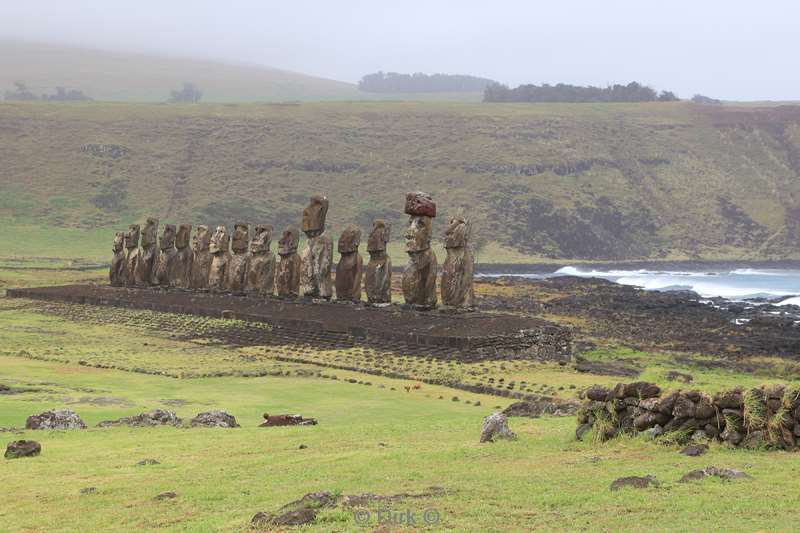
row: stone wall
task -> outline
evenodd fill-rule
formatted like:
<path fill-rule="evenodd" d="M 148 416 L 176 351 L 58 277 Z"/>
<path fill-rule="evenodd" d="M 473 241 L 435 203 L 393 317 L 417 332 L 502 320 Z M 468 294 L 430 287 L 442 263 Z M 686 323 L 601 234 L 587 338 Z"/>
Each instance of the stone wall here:
<path fill-rule="evenodd" d="M 654 437 L 665 436 L 676 442 L 695 440 L 716 440 L 735 447 L 793 449 L 797 447 L 800 434 L 800 390 L 779 385 L 773 385 L 750 389 L 739 388 L 711 395 L 695 390 L 678 390 L 666 394 L 655 384 L 644 382 L 620 383 L 611 389 L 596 385 L 580 393 L 584 401 L 579 411 L 576 437 L 580 439 L 591 431 L 598 440 L 606 440 L 622 434 L 645 432 Z"/>

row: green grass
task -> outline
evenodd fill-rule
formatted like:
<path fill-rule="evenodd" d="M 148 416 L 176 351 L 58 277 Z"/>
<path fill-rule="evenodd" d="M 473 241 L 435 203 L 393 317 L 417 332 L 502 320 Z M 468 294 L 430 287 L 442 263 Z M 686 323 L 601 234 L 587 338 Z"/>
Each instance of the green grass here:
<path fill-rule="evenodd" d="M 405 262 L 400 246 L 407 218 L 402 213 L 404 193 L 418 188 L 433 194 L 441 213 L 434 223 L 434 239 L 440 241 L 448 215 L 465 206 L 474 224 L 474 234 L 490 244 L 478 256 L 481 262 L 634 258 L 667 259 L 744 259 L 797 256 L 786 199 L 800 193 L 794 154 L 800 149 L 800 121 L 791 110 L 775 114 L 767 108 L 722 107 L 711 111 L 682 103 L 620 104 L 497 104 L 395 101 L 274 104 L 208 104 L 181 106 L 121 103 L 53 104 L 0 103 L 0 153 L 5 177 L 0 187 L 0 220 L 41 227 L 103 229 L 105 235 L 86 234 L 98 250 L 108 249 L 114 232 L 153 214 L 163 222 L 232 223 L 238 219 L 275 225 L 298 224 L 309 195 L 322 192 L 331 199 L 328 222 L 335 236 L 346 224 L 356 222 L 366 234 L 374 218 L 386 218 L 393 224 L 393 258 L 398 265 Z M 83 144 L 115 144 L 128 148 L 127 154 L 116 159 L 81 152 Z M 541 166 L 532 176 L 502 169 Z"/>

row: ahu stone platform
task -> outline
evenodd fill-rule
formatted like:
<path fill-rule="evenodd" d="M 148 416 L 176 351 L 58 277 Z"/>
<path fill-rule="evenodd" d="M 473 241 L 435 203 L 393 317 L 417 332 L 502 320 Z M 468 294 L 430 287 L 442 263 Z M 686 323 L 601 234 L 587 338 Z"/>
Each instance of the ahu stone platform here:
<path fill-rule="evenodd" d="M 494 358 L 503 359 L 514 358 L 565 361 L 571 357 L 571 333 L 568 329 L 540 319 L 515 315 L 475 312 L 413 311 L 397 305 L 374 307 L 358 304 L 303 300 L 285 300 L 261 297 L 161 289 L 116 287 L 95 285 L 67 285 L 60 286 L 6 290 L 8 297 L 143 309 L 264 323 L 276 328 L 311 336 L 322 334 L 345 336 L 364 344 L 393 342 L 420 347 L 419 355 L 426 355 L 435 346 L 438 354 L 468 360 Z"/>

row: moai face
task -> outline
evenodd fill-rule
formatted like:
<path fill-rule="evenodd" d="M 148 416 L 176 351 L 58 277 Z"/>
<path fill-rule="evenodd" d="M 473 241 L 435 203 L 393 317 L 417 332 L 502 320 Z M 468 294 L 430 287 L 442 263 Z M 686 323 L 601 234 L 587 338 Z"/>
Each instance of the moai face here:
<path fill-rule="evenodd" d="M 129 226 L 129 230 L 125 234 L 125 247 L 129 249 L 133 249 L 139 247 L 140 233 L 140 227 L 137 223 Z"/>
<path fill-rule="evenodd" d="M 120 252 L 124 249 L 125 233 L 123 232 L 116 232 L 115 235 L 113 246 L 112 250 L 115 254 Z"/>
<path fill-rule="evenodd" d="M 424 251 L 430 248 L 430 242 L 432 231 L 432 218 L 425 216 L 411 216 L 408 228 L 405 235 L 406 241 L 406 251 L 409 253 L 415 253 Z"/>
<path fill-rule="evenodd" d="M 256 226 L 255 231 L 255 235 L 250 244 L 250 252 L 254 255 L 263 255 L 269 252 L 272 235 L 272 226 Z"/>
<path fill-rule="evenodd" d="M 203 225 L 197 226 L 196 232 L 193 238 L 193 242 L 192 247 L 195 252 L 205 252 L 209 250 L 210 245 L 210 241 L 211 235 L 207 226 Z"/>
<path fill-rule="evenodd" d="M 325 228 L 325 222 L 329 204 L 327 197 L 319 195 L 315 195 L 311 197 L 309 205 L 304 209 L 301 230 L 309 237 L 314 237 L 322 233 Z"/>
<path fill-rule="evenodd" d="M 470 224 L 462 212 L 460 212 L 450 219 L 449 223 L 444 235 L 444 244 L 445 248 L 462 248 L 466 246 L 470 235 Z"/>
<path fill-rule="evenodd" d="M 390 227 L 383 219 L 378 219 L 373 222 L 373 227 L 368 238 L 367 251 L 370 253 L 381 252 L 385 252 L 387 244 L 390 239 Z"/>
<path fill-rule="evenodd" d="M 189 246 L 189 242 L 191 231 L 192 226 L 185 224 L 181 224 L 178 229 L 175 241 L 175 245 L 177 249 L 181 250 L 186 248 Z"/>
<path fill-rule="evenodd" d="M 282 256 L 287 256 L 296 253 L 299 241 L 299 233 L 296 228 L 290 227 L 286 227 L 279 242 L 278 254 Z"/>
<path fill-rule="evenodd" d="M 243 254 L 247 252 L 249 241 L 249 225 L 242 223 L 237 223 L 234 230 L 231 241 L 231 247 L 234 254 Z"/>
<path fill-rule="evenodd" d="M 210 240 L 209 250 L 211 254 L 222 254 L 228 252 L 229 246 L 229 238 L 225 226 L 218 226 Z"/>
<path fill-rule="evenodd" d="M 142 231 L 142 236 L 141 243 L 143 248 L 148 248 L 157 244 L 157 233 L 159 221 L 155 218 L 151 217 L 146 220 L 145 226 Z"/>
<path fill-rule="evenodd" d="M 436 217 L 436 205 L 429 194 L 420 191 L 407 193 L 404 212 L 409 215 L 416 216 Z"/>
<path fill-rule="evenodd" d="M 360 245 L 361 235 L 361 230 L 357 227 L 353 225 L 348 225 L 341 234 L 338 243 L 338 250 L 340 254 L 345 254 L 357 252 Z"/>
<path fill-rule="evenodd" d="M 164 228 L 163 233 L 160 240 L 160 248 L 163 250 L 173 249 L 175 244 L 176 228 L 173 224 L 166 224 Z"/>

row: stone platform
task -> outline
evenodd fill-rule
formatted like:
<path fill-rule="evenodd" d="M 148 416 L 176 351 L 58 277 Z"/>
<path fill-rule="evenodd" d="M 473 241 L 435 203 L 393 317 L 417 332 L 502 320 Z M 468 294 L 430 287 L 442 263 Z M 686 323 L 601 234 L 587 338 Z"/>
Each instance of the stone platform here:
<path fill-rule="evenodd" d="M 312 335 L 327 334 L 349 337 L 358 342 L 396 342 L 411 346 L 438 347 L 456 357 L 468 359 L 493 357 L 568 360 L 571 354 L 571 334 L 568 329 L 540 319 L 508 314 L 473 312 L 451 312 L 440 310 L 422 312 L 409 310 L 397 305 L 379 308 L 347 303 L 270 299 L 258 297 L 158 289 L 125 288 L 97 285 L 66 285 L 60 286 L 6 290 L 7 297 L 132 308 L 265 323 L 282 330 Z"/>

